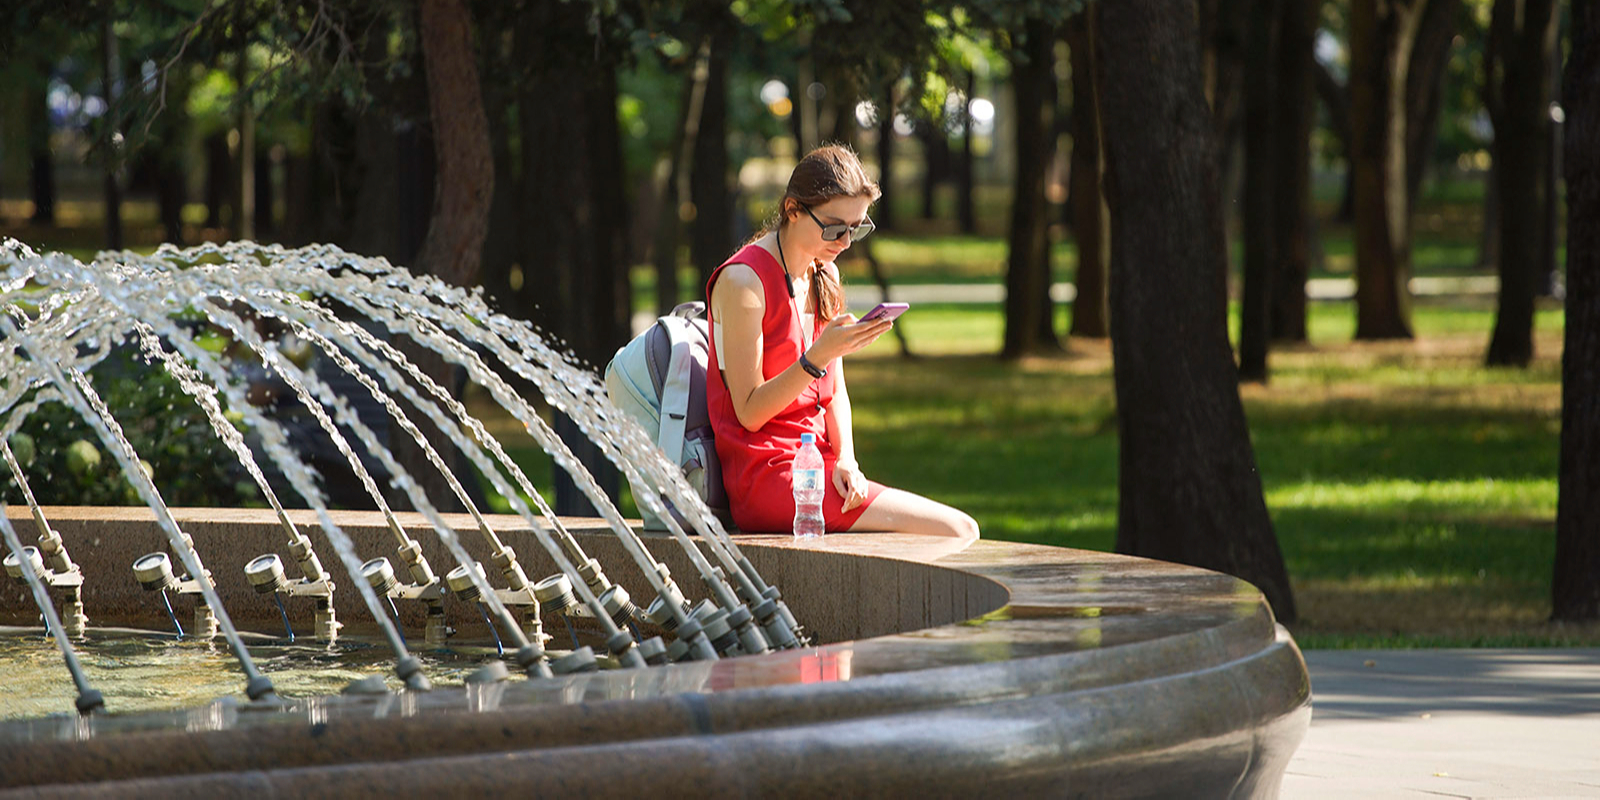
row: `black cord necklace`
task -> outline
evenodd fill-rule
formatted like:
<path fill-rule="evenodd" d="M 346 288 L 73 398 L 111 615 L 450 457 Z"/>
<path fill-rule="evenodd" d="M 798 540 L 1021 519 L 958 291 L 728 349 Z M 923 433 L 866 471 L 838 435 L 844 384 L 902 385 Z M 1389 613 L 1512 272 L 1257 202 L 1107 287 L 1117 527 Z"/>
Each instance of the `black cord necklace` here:
<path fill-rule="evenodd" d="M 780 261 L 783 267 L 788 292 L 791 298 L 797 297 L 793 282 L 793 277 L 787 268 L 786 259 L 782 249 L 781 236 L 781 228 L 775 228 L 774 233 L 779 253 Z"/>
<path fill-rule="evenodd" d="M 774 233 L 779 253 L 780 262 L 783 268 L 787 287 L 795 314 L 796 324 L 800 329 L 803 348 L 809 348 L 811 337 L 805 334 L 805 328 L 804 319 L 798 303 L 792 275 L 788 270 L 781 240 L 781 228 L 775 228 Z"/>

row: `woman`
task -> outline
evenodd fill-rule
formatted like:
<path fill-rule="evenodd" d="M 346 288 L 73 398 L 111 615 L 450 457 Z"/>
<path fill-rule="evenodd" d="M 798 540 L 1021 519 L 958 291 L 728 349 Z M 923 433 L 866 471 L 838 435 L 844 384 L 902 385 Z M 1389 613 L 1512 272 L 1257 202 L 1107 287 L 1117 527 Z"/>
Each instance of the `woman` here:
<path fill-rule="evenodd" d="M 774 222 L 712 273 L 706 287 L 713 337 L 707 381 L 708 402 L 717 449 L 735 523 L 744 531 L 778 532 L 791 530 L 794 512 L 790 470 L 803 433 L 814 433 L 824 460 L 828 486 L 823 507 L 826 530 L 902 532 L 950 537 L 961 546 L 978 538 L 977 524 L 967 514 L 938 502 L 867 480 L 855 458 L 850 402 L 841 358 L 869 345 L 893 325 L 888 319 L 861 323 L 844 311 L 844 296 L 834 259 L 874 228 L 866 212 L 881 193 L 850 149 L 830 144 L 808 154 L 794 169 Z"/>

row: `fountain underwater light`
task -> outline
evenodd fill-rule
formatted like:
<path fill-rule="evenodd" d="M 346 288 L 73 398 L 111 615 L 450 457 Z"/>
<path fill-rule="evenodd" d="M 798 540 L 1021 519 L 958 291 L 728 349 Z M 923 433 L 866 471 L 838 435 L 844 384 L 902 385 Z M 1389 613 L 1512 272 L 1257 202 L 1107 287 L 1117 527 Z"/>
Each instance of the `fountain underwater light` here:
<path fill-rule="evenodd" d="M 272 551 L 249 561 L 243 572 L 256 593 L 272 595 L 292 641 L 285 599 L 310 598 L 316 603 L 315 638 L 331 643 L 342 626 L 333 613 L 336 583 L 280 501 L 257 459 L 263 453 L 311 510 L 395 657 L 395 673 L 413 691 L 430 686 L 401 634 L 398 601 L 425 606 L 425 643 L 442 647 L 448 634 L 442 602 L 447 592 L 476 605 L 519 668 L 531 678 L 597 669 L 601 660 L 573 634 L 571 652 L 546 651 L 540 604 L 563 618 L 582 617 L 598 631 L 610 661 L 625 668 L 798 647 L 806 640 L 776 587 L 767 584 L 683 477 L 631 418 L 610 406 L 598 377 L 552 347 L 528 324 L 491 312 L 480 295 L 324 244 L 294 249 L 243 242 L 180 249 L 166 244 L 153 254 L 103 253 L 90 263 L 0 240 L 0 450 L 40 529 L 38 547 L 23 547 L 0 506 L 0 527 L 6 531 L 8 575 L 28 584 L 76 679 L 81 678 L 69 638 L 85 634 L 81 574 L 48 521 L 7 441 L 42 403 L 65 403 L 85 421 L 155 518 L 169 549 L 140 557 L 132 567 L 139 584 L 160 594 L 175 624 L 168 593 L 196 598 L 194 637 L 224 636 L 248 679 L 246 693 L 253 701 L 274 699 L 272 681 L 258 670 L 217 594 L 212 575 L 88 375 L 121 343 L 133 344 L 150 364 L 159 364 L 202 409 L 215 435 L 231 451 L 278 519 L 299 576 L 287 574 L 285 558 Z M 365 325 L 414 342 L 485 389 L 567 473 L 604 520 L 655 596 L 647 615 L 586 551 L 484 425 L 411 359 Z M 176 319 L 198 315 L 224 332 L 285 384 L 342 456 L 393 535 L 404 582 L 386 556 L 363 560 L 328 510 L 326 496 L 281 424 L 248 401 L 245 381 Z M 571 418 L 636 488 L 636 501 L 664 520 L 708 594 L 693 611 L 667 566 L 655 557 L 563 441 L 485 357 L 535 386 L 550 406 Z M 255 326 L 256 319 L 278 323 L 361 387 L 439 474 L 486 544 L 492 571 L 466 553 L 457 533 L 378 435 L 320 375 L 289 360 Z M 400 406 L 401 398 L 424 417 L 490 481 L 560 571 L 535 583 L 528 579 L 516 553 L 502 542 L 432 442 Z M 358 451 L 379 462 L 456 563 L 441 580 L 392 510 Z M 639 631 L 646 620 L 671 633 L 672 645 Z M 491 684 L 505 674 L 491 667 L 477 679 Z M 685 513 L 686 527 L 665 511 L 667 503 Z M 361 323 L 337 315 L 323 303 L 336 303 Z M 252 450 L 240 428 L 260 440 Z"/>

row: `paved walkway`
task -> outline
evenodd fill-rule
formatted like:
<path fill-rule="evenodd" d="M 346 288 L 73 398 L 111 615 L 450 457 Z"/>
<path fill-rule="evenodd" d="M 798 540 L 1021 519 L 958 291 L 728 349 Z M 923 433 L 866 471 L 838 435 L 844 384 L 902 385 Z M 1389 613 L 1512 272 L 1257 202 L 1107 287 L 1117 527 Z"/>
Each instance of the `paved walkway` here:
<path fill-rule="evenodd" d="M 1004 302 L 1005 286 L 1001 283 L 959 284 L 890 284 L 890 295 L 895 302 L 922 303 L 979 303 L 998 304 Z M 1498 278 L 1494 276 L 1463 276 L 1459 277 L 1420 277 L 1409 280 L 1410 292 L 1416 296 L 1451 295 L 1493 296 L 1498 290 Z M 1308 280 L 1307 285 L 1308 298 L 1315 301 L 1345 300 L 1354 297 L 1355 283 L 1353 278 L 1323 278 Z M 859 314 L 882 300 L 882 295 L 876 285 L 859 279 L 846 285 L 847 306 Z M 1055 283 L 1051 289 L 1052 299 L 1058 303 L 1070 303 L 1075 297 L 1075 286 L 1070 283 Z M 656 320 L 648 311 L 634 314 L 632 322 L 635 333 L 641 332 Z"/>
<path fill-rule="evenodd" d="M 999 303 L 1004 301 L 1005 288 L 1002 283 L 964 284 L 915 284 L 899 285 L 891 283 L 891 295 L 895 301 L 914 303 Z M 1494 295 L 1498 290 L 1498 278 L 1494 276 L 1460 276 L 1456 277 L 1417 277 L 1409 280 L 1410 293 L 1419 296 L 1448 295 Z M 1310 300 L 1346 300 L 1354 297 L 1355 283 L 1354 278 L 1321 278 L 1308 280 L 1306 290 Z M 847 285 L 846 292 L 851 308 L 878 303 L 882 295 L 876 286 L 866 281 L 858 280 Z M 1052 299 L 1059 303 L 1070 303 L 1075 297 L 1075 286 L 1069 283 L 1055 283 L 1051 290 Z"/>
<path fill-rule="evenodd" d="M 1600 648 L 1520 650 L 1316 651 L 1305 653 L 1314 692 L 1314 717 L 1308 734 L 1288 768 L 1282 788 L 1283 798 L 1600 798 Z"/>

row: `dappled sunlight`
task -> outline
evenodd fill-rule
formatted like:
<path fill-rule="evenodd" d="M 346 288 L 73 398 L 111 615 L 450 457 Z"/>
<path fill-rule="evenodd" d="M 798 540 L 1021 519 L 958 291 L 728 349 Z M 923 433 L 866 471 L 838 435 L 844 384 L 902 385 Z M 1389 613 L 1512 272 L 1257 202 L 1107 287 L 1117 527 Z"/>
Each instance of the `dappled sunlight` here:
<path fill-rule="evenodd" d="M 1459 513 L 1471 511 L 1515 512 L 1531 515 L 1544 515 L 1543 520 L 1552 523 L 1557 495 L 1555 481 L 1547 479 L 1496 480 L 1490 477 L 1475 480 L 1421 481 L 1401 479 L 1377 479 L 1356 483 L 1312 481 L 1277 486 L 1266 492 L 1269 508 L 1334 509 L 1375 515 L 1403 511 L 1436 513 L 1447 509 Z"/>

